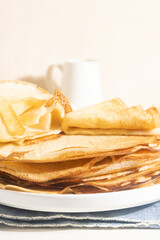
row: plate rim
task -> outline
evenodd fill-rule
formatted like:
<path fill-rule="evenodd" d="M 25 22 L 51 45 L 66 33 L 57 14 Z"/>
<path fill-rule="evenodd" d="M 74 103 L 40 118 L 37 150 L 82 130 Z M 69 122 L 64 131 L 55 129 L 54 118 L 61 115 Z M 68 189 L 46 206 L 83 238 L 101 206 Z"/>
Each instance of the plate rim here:
<path fill-rule="evenodd" d="M 50 212 L 62 212 L 68 213 L 70 212 L 74 213 L 79 212 L 92 212 L 105 211 L 118 210 L 128 208 L 145 205 L 160 200 L 160 184 L 158 184 L 151 186 L 142 188 L 125 190 L 114 192 L 99 193 L 85 194 L 62 194 L 34 193 L 30 193 L 11 190 L 0 189 L 0 193 L 3 193 L 14 195 L 18 197 L 22 197 L 22 198 L 27 196 L 30 200 L 34 200 L 34 201 L 39 198 L 43 201 L 45 199 L 46 202 L 48 200 L 53 201 L 51 200 L 56 201 L 61 200 L 63 206 L 61 211 L 59 206 L 56 211 L 55 211 L 56 207 L 55 205 L 52 209 L 45 209 L 33 206 L 34 207 L 26 207 L 26 202 L 22 203 L 21 206 L 16 206 L 18 205 L 14 202 L 10 204 L 1 201 L 1 194 L 0 195 L 0 204 L 8 206 L 13 207 L 35 211 Z M 156 197 L 152 197 L 148 200 L 146 199 L 142 201 L 138 200 L 133 204 L 128 203 L 120 206 L 117 205 L 116 207 L 110 208 L 109 209 L 104 207 L 97 208 L 97 206 L 93 211 L 93 207 L 86 209 L 82 207 L 77 208 L 77 207 L 73 208 L 69 206 L 64 206 L 63 203 L 64 202 L 68 200 L 69 204 L 73 203 L 73 206 L 76 201 L 76 204 L 82 200 L 82 202 L 85 201 L 83 202 L 90 200 L 94 201 L 101 200 L 103 202 L 107 197 L 116 200 L 117 196 L 123 199 L 123 196 L 126 196 L 127 194 L 132 195 L 131 196 L 135 194 L 135 195 L 139 196 L 138 193 L 144 194 L 147 193 L 148 195 L 148 191 L 152 191 L 152 193 L 159 190 L 159 194 L 156 193 Z"/>

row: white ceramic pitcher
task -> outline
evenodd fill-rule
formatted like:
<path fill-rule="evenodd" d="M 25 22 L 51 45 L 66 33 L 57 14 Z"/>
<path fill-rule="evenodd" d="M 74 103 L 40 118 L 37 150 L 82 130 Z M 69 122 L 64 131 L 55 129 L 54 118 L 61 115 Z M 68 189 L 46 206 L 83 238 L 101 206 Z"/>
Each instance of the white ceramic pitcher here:
<path fill-rule="evenodd" d="M 70 59 L 65 62 L 64 66 L 58 65 L 51 65 L 48 69 L 46 76 L 46 84 L 50 92 L 53 92 L 55 88 L 57 88 L 65 94 L 72 104 L 77 106 L 79 108 L 94 104 L 99 102 L 102 101 L 102 96 L 100 79 L 99 70 L 99 63 L 96 61 L 92 60 L 88 60 Z"/>

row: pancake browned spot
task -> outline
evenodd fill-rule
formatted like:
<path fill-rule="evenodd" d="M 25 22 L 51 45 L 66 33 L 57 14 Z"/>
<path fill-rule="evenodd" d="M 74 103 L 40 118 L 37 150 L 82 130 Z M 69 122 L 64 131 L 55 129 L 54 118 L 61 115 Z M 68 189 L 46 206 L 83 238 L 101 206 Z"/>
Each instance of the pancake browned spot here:
<path fill-rule="evenodd" d="M 72 108 L 70 104 L 70 103 L 65 95 L 57 89 L 55 89 L 53 95 L 54 99 L 57 99 L 60 104 L 64 107 L 65 111 L 65 113 L 67 113 L 72 112 Z"/>

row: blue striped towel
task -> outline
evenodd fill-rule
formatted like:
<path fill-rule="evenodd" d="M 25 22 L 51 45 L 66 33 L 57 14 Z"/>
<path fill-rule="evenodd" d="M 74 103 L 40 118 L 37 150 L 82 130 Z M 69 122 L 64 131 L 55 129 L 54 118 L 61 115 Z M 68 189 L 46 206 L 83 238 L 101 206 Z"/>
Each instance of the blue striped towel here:
<path fill-rule="evenodd" d="M 98 228 L 96 227 L 103 228 L 153 228 L 157 229 L 160 228 L 160 201 L 154 203 L 143 206 L 126 209 L 120 210 L 109 211 L 86 213 L 64 213 L 48 212 L 32 211 L 15 208 L 10 207 L 2 205 L 0 205 L 0 223 L 3 224 L 14 227 L 40 228 L 46 227 L 57 228 L 65 227 L 88 228 Z"/>

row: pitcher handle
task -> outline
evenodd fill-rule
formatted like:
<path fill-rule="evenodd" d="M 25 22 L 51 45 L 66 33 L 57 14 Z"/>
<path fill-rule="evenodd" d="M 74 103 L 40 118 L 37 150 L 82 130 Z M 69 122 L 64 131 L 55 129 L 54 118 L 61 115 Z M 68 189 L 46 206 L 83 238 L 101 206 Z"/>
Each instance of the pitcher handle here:
<path fill-rule="evenodd" d="M 54 89 L 56 88 L 60 90 L 61 90 L 62 84 L 63 67 L 63 65 L 57 64 L 53 64 L 55 65 L 50 65 L 47 70 L 46 74 L 46 78 L 45 79 L 47 88 L 49 92 L 53 93 Z"/>

